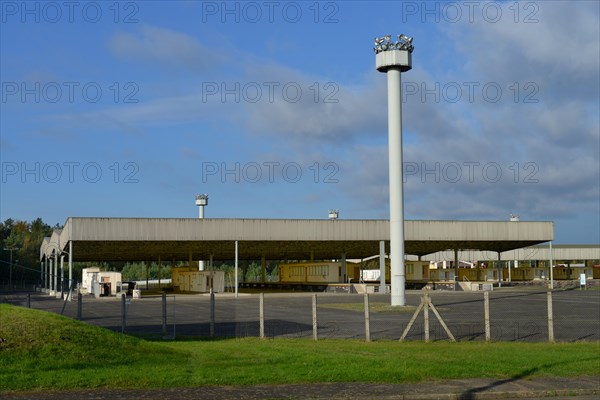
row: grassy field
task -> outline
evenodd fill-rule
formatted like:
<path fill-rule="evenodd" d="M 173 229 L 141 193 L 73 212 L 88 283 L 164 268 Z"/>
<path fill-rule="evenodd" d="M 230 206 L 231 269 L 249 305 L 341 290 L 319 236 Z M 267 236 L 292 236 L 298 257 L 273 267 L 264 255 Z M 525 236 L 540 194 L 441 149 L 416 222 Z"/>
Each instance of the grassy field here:
<path fill-rule="evenodd" d="M 434 343 L 381 341 L 369 343 L 351 340 L 324 340 L 316 342 L 306 339 L 261 340 L 257 339 L 197 340 L 170 342 L 153 342 L 115 333 L 53 314 L 0 304 L 0 391 L 14 390 L 63 389 L 102 387 L 116 388 L 181 387 L 208 385 L 231 385 L 330 382 L 377 382 L 394 383 L 476 377 L 503 379 L 554 376 L 600 375 L 600 343 L 545 344 L 541 343 Z"/>

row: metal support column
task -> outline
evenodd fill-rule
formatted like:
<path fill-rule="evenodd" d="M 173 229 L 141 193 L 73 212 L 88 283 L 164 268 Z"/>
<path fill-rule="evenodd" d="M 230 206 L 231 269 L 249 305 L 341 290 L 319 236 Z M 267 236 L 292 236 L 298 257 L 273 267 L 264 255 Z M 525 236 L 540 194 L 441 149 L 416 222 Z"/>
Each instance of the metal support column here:
<path fill-rule="evenodd" d="M 460 281 L 459 276 L 459 264 L 458 249 L 454 249 L 454 279 L 455 283 L 454 288 L 456 291 L 456 282 L 458 282 Z"/>
<path fill-rule="evenodd" d="M 498 286 L 501 287 L 502 287 L 502 270 L 501 257 L 501 253 L 499 252 L 496 253 L 498 254 L 497 261 L 498 280 Z"/>
<path fill-rule="evenodd" d="M 238 295 L 238 247 L 238 242 L 236 239 L 235 244 L 235 256 L 234 265 L 235 285 L 235 296 L 237 299 Z"/>
<path fill-rule="evenodd" d="M 73 245 L 72 241 L 69 241 L 68 265 L 69 269 L 69 274 L 68 272 L 69 280 L 69 289 L 68 300 L 71 301 L 72 297 L 72 289 L 74 285 L 73 278 L 73 264 L 72 266 L 73 258 Z"/>
<path fill-rule="evenodd" d="M 214 293 L 214 286 L 213 277 L 214 279 L 213 272 L 213 254 L 210 254 L 209 259 L 210 278 L 210 293 Z"/>
<path fill-rule="evenodd" d="M 550 241 L 549 244 L 549 266 L 550 272 L 549 270 L 550 280 L 550 289 L 553 289 L 554 287 L 553 276 L 553 258 L 552 241 Z"/>
<path fill-rule="evenodd" d="M 52 284 L 54 294 L 57 292 L 58 288 L 57 284 L 58 272 L 58 252 L 53 259 L 53 286 Z"/>
<path fill-rule="evenodd" d="M 380 279 L 380 283 L 379 292 L 382 293 L 386 293 L 386 288 L 385 259 L 385 241 L 381 240 L 379 243 L 379 259 Z"/>
<path fill-rule="evenodd" d="M 348 283 L 347 272 L 346 254 L 344 251 L 341 256 L 341 273 L 342 283 Z"/>
<path fill-rule="evenodd" d="M 46 290 L 45 293 L 49 293 L 51 288 L 51 275 L 52 263 L 51 258 L 47 257 L 46 273 L 45 280 L 45 286 Z"/>
<path fill-rule="evenodd" d="M 157 271 L 158 279 L 158 287 L 160 291 L 161 285 L 161 257 L 159 254 L 158 259 L 158 273 Z"/>
<path fill-rule="evenodd" d="M 41 291 L 44 292 L 45 292 L 46 288 L 46 277 L 45 279 L 46 274 L 47 258 L 45 255 L 42 264 L 41 284 Z"/>
<path fill-rule="evenodd" d="M 61 254 L 60 259 L 60 277 L 59 281 L 60 287 L 60 294 L 57 293 L 57 298 L 59 298 L 63 299 L 64 293 L 64 255 Z"/>

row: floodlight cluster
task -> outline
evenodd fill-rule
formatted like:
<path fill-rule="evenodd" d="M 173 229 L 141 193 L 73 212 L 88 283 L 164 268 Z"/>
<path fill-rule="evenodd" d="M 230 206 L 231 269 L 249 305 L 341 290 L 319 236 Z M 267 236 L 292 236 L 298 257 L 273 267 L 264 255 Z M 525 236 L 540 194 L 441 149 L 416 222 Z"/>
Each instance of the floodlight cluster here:
<path fill-rule="evenodd" d="M 375 43 L 374 52 L 377 54 L 384 51 L 395 50 L 404 50 L 409 51 L 411 54 L 414 48 L 412 44 L 413 39 L 403 34 L 397 36 L 398 40 L 394 43 L 391 39 L 391 35 L 386 35 L 380 38 L 375 38 Z"/>

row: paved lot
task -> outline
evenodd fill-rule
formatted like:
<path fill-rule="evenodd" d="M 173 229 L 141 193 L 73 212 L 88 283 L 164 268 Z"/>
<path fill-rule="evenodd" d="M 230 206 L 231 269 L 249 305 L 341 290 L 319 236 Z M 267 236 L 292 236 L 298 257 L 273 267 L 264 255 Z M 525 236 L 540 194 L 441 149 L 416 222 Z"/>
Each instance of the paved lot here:
<path fill-rule="evenodd" d="M 546 341 L 548 336 L 546 291 L 505 288 L 490 293 L 491 339 L 499 341 Z M 600 291 L 596 290 L 553 291 L 554 331 L 556 340 L 565 342 L 600 340 Z M 282 293 L 265 294 L 265 333 L 267 337 L 312 337 L 312 294 L 304 293 L 280 294 Z M 365 338 L 364 313 L 360 308 L 364 300 L 363 295 L 318 293 L 318 333 L 320 338 Z M 431 292 L 432 301 L 457 339 L 461 341 L 484 340 L 484 324 L 483 293 L 443 292 Z M 239 299 L 226 294 L 216 296 L 214 332 L 216 336 L 236 337 L 259 336 L 259 295 L 240 295 Z M 177 295 L 167 295 L 167 336 L 210 336 L 210 297 L 206 295 Z M 133 334 L 162 336 L 162 301 L 159 296 L 128 300 L 126 331 Z M 421 298 L 421 291 L 408 291 L 407 304 L 410 308 L 402 312 L 370 312 L 371 339 L 399 339 Z M 82 321 L 121 332 L 121 300 L 114 298 L 83 298 Z M 31 307 L 59 313 L 65 304 L 64 315 L 76 318 L 77 302 L 65 302 L 40 294 L 31 294 Z M 448 336 L 430 311 L 430 332 L 432 340 L 445 340 Z M 409 334 L 406 340 L 420 340 L 424 338 L 422 312 Z M 25 294 L 0 294 L 7 301 L 25 305 Z M 369 298 L 371 305 L 390 302 L 389 295 L 372 294 Z M 356 304 L 356 310 L 327 308 L 329 305 L 352 304 Z"/>

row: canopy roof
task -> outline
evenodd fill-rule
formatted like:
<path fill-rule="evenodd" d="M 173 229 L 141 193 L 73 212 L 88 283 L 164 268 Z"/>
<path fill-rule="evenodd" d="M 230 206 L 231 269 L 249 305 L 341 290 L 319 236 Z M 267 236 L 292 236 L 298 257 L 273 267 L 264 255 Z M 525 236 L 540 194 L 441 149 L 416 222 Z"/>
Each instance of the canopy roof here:
<path fill-rule="evenodd" d="M 69 242 L 72 242 L 73 261 L 127 261 L 172 260 L 207 259 L 212 255 L 214 260 L 234 260 L 234 243 L 238 240 L 239 258 L 254 260 L 263 257 L 274 260 L 323 259 L 340 259 L 343 252 L 347 258 L 363 258 L 379 253 L 379 241 L 386 241 L 386 251 L 389 251 L 389 220 L 308 220 L 286 219 L 201 219 L 133 218 L 86 218 L 70 217 L 66 222 L 62 230 L 56 230 L 51 237 L 44 239 L 40 249 L 40 259 L 44 259 L 69 250 Z M 468 250 L 484 250 L 502 252 L 554 240 L 553 222 L 505 221 L 405 221 L 405 253 L 413 255 L 424 255 L 451 249 Z"/>

